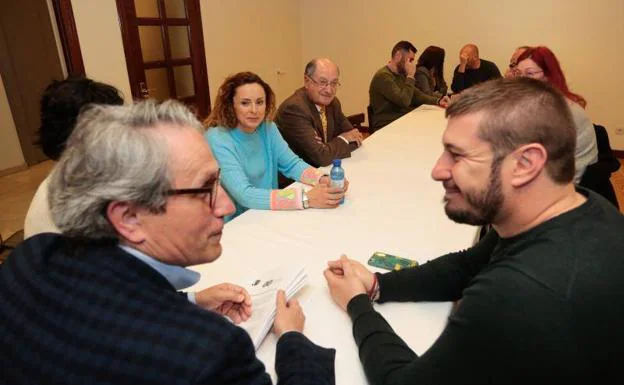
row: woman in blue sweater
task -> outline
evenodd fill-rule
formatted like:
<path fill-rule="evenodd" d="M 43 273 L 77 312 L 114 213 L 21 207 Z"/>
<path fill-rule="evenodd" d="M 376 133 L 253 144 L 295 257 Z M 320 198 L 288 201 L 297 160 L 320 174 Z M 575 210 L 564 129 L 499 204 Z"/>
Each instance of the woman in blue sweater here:
<path fill-rule="evenodd" d="M 219 89 L 214 108 L 204 124 L 208 127 L 205 136 L 221 168 L 222 185 L 233 199 L 236 207 L 236 212 L 225 220 L 229 221 L 249 208 L 279 210 L 314 208 L 336 208 L 344 195 L 348 185 L 343 189 L 329 187 L 329 178 L 321 171 L 307 164 L 292 152 L 280 134 L 275 124 L 269 120 L 275 110 L 275 96 L 269 85 L 256 74 L 249 72 L 241 72 L 227 78 Z M 288 177 L 314 187 L 307 192 L 300 188 L 294 187 L 278 189 L 278 171 Z"/>

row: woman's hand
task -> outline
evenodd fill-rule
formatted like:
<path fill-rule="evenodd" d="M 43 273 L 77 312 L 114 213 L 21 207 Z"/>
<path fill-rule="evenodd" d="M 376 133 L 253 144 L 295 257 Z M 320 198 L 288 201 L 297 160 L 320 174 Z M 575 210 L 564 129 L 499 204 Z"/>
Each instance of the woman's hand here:
<path fill-rule="evenodd" d="M 329 187 L 327 183 L 323 183 L 322 177 L 319 183 L 306 193 L 308 197 L 310 207 L 315 208 L 334 208 L 338 207 L 348 188 L 349 184 L 345 178 L 345 184 L 343 188 Z"/>

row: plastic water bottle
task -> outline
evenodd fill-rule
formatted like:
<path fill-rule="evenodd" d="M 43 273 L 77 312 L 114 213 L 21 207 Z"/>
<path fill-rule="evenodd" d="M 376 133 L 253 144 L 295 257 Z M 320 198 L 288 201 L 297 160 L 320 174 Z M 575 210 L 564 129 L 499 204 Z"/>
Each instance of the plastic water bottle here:
<path fill-rule="evenodd" d="M 330 172 L 330 187 L 344 188 L 344 170 L 341 166 L 341 159 L 334 159 L 333 162 L 333 166 Z M 340 200 L 340 204 L 344 204 L 344 197 Z"/>

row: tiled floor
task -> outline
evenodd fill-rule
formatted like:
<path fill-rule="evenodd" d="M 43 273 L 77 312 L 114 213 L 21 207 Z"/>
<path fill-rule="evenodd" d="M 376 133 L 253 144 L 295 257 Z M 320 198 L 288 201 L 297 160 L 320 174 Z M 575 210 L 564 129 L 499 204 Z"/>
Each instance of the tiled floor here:
<path fill-rule="evenodd" d="M 39 184 L 45 179 L 53 165 L 53 161 L 47 161 L 36 165 L 26 170 L 5 176 L 0 177 L 0 233 L 4 239 L 23 228 L 24 220 L 31 200 L 34 195 Z"/>
<path fill-rule="evenodd" d="M 46 161 L 30 168 L 27 170 L 2 177 L 0 177 L 0 233 L 5 239 L 17 231 L 22 229 L 26 213 L 30 202 L 39 184 L 46 177 L 53 165 L 52 161 Z M 620 160 L 623 165 L 617 172 L 613 174 L 611 179 L 617 194 L 622 212 L 624 212 L 624 160 Z"/>

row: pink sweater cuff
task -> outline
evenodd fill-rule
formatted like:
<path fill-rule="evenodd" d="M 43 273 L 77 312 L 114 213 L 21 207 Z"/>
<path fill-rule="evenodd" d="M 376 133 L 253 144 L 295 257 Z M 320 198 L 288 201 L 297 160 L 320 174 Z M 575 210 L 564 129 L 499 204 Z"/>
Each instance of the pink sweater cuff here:
<path fill-rule="evenodd" d="M 302 194 L 302 190 L 295 188 L 287 188 L 279 190 L 272 190 L 270 200 L 270 210 L 290 210 L 303 209 Z"/>
<path fill-rule="evenodd" d="M 318 169 L 311 167 L 307 167 L 304 171 L 301 176 L 300 181 L 302 183 L 313 186 L 317 184 L 322 176 L 324 175 L 322 171 Z"/>

